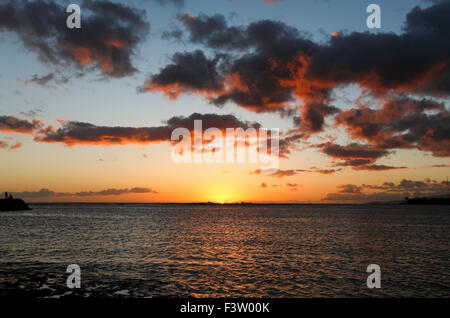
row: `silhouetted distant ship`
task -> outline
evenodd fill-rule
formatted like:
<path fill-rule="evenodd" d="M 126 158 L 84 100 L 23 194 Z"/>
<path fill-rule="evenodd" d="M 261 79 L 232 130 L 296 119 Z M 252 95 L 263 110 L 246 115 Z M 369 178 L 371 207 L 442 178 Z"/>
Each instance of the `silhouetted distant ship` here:
<path fill-rule="evenodd" d="M 25 202 L 21 199 L 14 199 L 10 193 L 9 196 L 7 192 L 5 192 L 5 199 L 0 199 L 0 211 L 14 211 L 31 210 Z"/>

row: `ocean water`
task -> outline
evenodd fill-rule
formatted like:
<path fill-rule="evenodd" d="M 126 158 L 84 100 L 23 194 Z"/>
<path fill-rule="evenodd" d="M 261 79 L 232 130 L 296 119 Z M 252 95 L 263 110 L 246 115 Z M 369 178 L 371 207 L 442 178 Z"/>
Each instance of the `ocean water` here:
<path fill-rule="evenodd" d="M 243 206 L 103 204 L 35 204 L 32 211 L 0 213 L 0 296 L 60 297 L 65 296 L 98 297 L 324 297 L 450 297 L 450 210 L 446 206 L 356 205 L 254 205 Z M 72 290 L 66 287 L 66 269 L 69 264 L 78 264 L 81 269 L 81 288 Z M 381 269 L 381 289 L 369 289 L 366 285 L 368 264 L 378 264 Z"/>

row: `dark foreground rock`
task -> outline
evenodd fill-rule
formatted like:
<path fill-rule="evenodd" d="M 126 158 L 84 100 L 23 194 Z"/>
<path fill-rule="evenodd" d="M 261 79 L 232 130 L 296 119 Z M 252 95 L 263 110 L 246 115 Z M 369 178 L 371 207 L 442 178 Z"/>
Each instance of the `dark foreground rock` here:
<path fill-rule="evenodd" d="M 0 199 L 0 211 L 14 211 L 31 210 L 25 202 L 21 199 Z"/>

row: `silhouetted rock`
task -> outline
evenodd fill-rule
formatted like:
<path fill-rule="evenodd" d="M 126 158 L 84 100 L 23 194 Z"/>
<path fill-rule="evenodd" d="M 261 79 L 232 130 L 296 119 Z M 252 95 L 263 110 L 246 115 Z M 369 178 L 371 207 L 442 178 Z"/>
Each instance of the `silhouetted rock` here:
<path fill-rule="evenodd" d="M 12 199 L 0 199 L 0 211 L 16 211 L 27 210 L 31 210 L 25 202 L 21 199 L 14 199 L 10 198 Z"/>

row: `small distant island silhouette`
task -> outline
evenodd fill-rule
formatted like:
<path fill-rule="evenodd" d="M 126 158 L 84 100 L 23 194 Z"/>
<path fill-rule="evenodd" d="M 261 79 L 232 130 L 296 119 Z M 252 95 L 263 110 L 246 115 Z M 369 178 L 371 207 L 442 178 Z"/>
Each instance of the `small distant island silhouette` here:
<path fill-rule="evenodd" d="M 448 176 L 447 178 L 446 184 L 447 188 L 447 191 L 446 195 L 441 195 L 433 197 L 416 197 L 412 198 L 406 197 L 404 199 L 403 204 L 418 205 L 450 205 L 450 190 Z"/>
<path fill-rule="evenodd" d="M 446 197 L 447 198 L 441 197 L 442 198 L 430 197 L 419 197 L 411 198 L 405 197 L 403 204 L 428 205 L 450 205 L 450 198 Z"/>
<path fill-rule="evenodd" d="M 7 192 L 5 192 L 5 197 L 4 199 L 0 199 L 0 211 L 14 211 L 31 210 L 25 202 L 21 199 L 17 199 L 13 198 L 13 196 Z"/>

